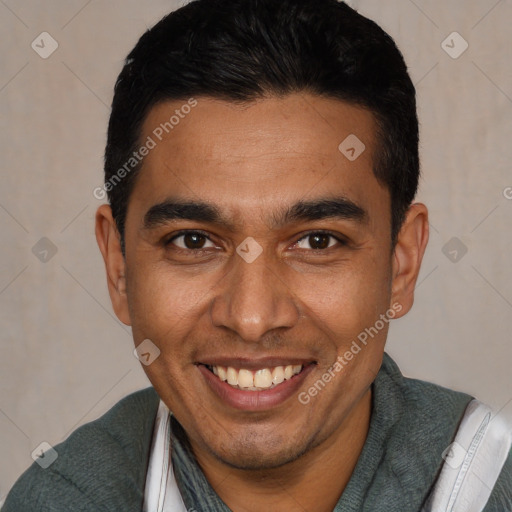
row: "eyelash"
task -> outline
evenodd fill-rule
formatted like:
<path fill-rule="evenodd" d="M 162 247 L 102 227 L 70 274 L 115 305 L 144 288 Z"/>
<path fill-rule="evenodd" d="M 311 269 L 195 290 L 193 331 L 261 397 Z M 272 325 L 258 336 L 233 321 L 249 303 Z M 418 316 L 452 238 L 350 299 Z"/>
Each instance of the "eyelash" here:
<path fill-rule="evenodd" d="M 312 230 L 301 235 L 292 245 L 295 246 L 301 241 L 313 235 L 326 235 L 336 240 L 341 247 L 349 245 L 347 241 L 338 235 L 326 230 Z M 182 236 L 187 235 L 199 235 L 214 243 L 206 232 L 199 230 L 181 230 L 163 243 L 166 247 L 172 244 L 173 241 Z M 201 254 L 209 249 L 186 249 L 175 246 L 174 250 L 181 252 Z M 333 247 L 328 247 L 324 249 L 298 249 L 298 250 L 317 253 L 325 253 L 336 248 L 335 246 Z"/>
<path fill-rule="evenodd" d="M 172 244 L 172 242 L 181 236 L 188 235 L 199 235 L 205 238 L 211 242 L 213 242 L 206 232 L 199 230 L 183 230 L 178 232 L 166 241 L 163 243 L 166 247 Z M 180 247 L 175 246 L 175 250 L 179 252 L 183 252 L 200 254 L 206 250 L 202 249 L 184 249 Z"/>
<path fill-rule="evenodd" d="M 299 239 L 295 241 L 293 245 L 297 244 L 301 241 L 310 237 L 314 235 L 324 235 L 328 236 L 332 238 L 338 242 L 338 248 L 340 247 L 347 246 L 348 244 L 347 240 L 334 233 L 327 230 L 313 230 L 301 235 Z M 298 249 L 300 250 L 304 250 L 308 252 L 312 252 L 317 254 L 321 253 L 325 253 L 331 250 L 336 249 L 336 245 L 332 247 L 328 247 L 324 249 Z"/>

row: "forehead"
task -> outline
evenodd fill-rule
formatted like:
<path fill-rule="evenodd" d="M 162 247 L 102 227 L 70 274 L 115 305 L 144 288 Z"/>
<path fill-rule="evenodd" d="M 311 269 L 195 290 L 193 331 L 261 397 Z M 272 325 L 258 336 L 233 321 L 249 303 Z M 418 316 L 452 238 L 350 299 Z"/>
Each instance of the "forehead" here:
<path fill-rule="evenodd" d="M 337 100 L 305 94 L 295 94 L 280 98 L 271 97 L 242 105 L 210 98 L 199 97 L 191 100 L 163 102 L 153 107 L 143 123 L 141 143 L 151 140 L 152 148 L 145 157 L 132 197 L 136 207 L 146 208 L 171 196 L 209 202 L 241 220 L 249 216 L 261 216 L 263 209 L 271 215 L 272 209 L 294 203 L 298 200 L 343 196 L 371 210 L 389 209 L 389 193 L 376 179 L 372 170 L 376 129 L 373 115 L 365 109 Z"/>

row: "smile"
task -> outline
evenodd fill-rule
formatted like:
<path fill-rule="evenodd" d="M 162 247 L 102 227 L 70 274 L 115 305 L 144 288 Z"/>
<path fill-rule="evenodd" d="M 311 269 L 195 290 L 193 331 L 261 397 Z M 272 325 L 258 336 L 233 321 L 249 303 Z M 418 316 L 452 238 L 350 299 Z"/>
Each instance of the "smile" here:
<path fill-rule="evenodd" d="M 217 365 L 216 366 L 206 365 L 207 368 L 222 381 L 237 389 L 248 391 L 259 391 L 271 389 L 296 375 L 300 374 L 304 367 L 303 365 L 294 365 L 278 366 L 259 369 L 255 371 L 250 369 L 244 368 L 237 369 L 231 366 L 226 367 Z"/>
<path fill-rule="evenodd" d="M 220 360 L 196 363 L 196 367 L 210 391 L 226 406 L 240 410 L 251 411 L 262 411 L 277 407 L 299 392 L 306 378 L 316 367 L 316 361 L 271 359 L 256 361 L 239 359 L 235 360 L 231 358 Z"/>

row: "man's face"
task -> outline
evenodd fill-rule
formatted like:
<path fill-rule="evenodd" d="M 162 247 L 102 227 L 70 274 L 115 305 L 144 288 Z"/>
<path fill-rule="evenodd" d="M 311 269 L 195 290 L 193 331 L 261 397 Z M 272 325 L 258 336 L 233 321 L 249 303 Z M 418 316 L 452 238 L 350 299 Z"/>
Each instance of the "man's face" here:
<path fill-rule="evenodd" d="M 373 153 L 376 146 L 374 118 L 368 111 L 335 100 L 299 94 L 262 100 L 242 107 L 205 97 L 159 141 L 153 132 L 186 102 L 165 102 L 153 108 L 144 122 L 141 142 L 150 136 L 158 143 L 147 155 L 130 199 L 126 222 L 126 283 L 127 309 L 136 345 L 149 338 L 161 351 L 159 358 L 144 368 L 152 384 L 185 429 L 194 446 L 237 468 L 274 468 L 337 436 L 368 390 L 380 366 L 387 330 L 387 322 L 368 342 L 323 388 L 312 394 L 307 391 L 350 349 L 353 341 L 391 307 L 392 259 L 389 193 L 372 173 Z M 345 155 L 337 148 L 349 135 L 354 135 L 367 147 L 354 161 L 349 147 Z M 243 389 L 222 380 L 227 372 L 229 379 L 259 389 Z"/>

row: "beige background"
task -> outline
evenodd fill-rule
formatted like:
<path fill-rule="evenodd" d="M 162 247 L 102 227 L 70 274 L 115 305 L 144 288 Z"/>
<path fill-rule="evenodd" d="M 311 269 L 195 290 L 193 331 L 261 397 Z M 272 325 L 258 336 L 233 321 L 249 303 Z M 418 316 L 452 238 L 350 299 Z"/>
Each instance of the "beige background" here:
<path fill-rule="evenodd" d="M 0 2 L 0 24 L 3 42 L 0 63 L 0 224 L 2 247 L 0 266 L 1 355 L 0 372 L 0 502 L 19 475 L 32 461 L 30 454 L 43 440 L 56 445 L 78 426 L 99 416 L 125 395 L 149 384 L 134 355 L 130 331 L 114 318 L 107 293 L 102 262 L 93 235 L 93 216 L 100 202 L 91 195 L 94 188 L 102 184 L 102 158 L 113 85 L 124 58 L 144 30 L 182 2 L 121 0 L 7 0 Z M 511 217 L 512 213 L 512 112 L 512 0 L 363 0 L 349 2 L 388 30 L 403 51 L 418 91 L 422 139 L 423 178 L 419 198 L 430 206 L 432 233 L 418 288 L 415 308 L 406 318 L 393 322 L 388 349 L 405 373 L 476 395 L 502 414 L 512 415 L 511 339 L 512 313 Z M 33 40 L 47 30 L 60 46 L 46 61 L 30 47 Z M 470 45 L 460 57 L 454 60 L 442 49 L 441 42 L 456 30 Z M 50 239 L 58 252 L 45 263 L 34 255 L 31 248 L 43 237 Z M 443 252 L 444 245 L 455 236 L 469 251 L 454 264 Z"/>

